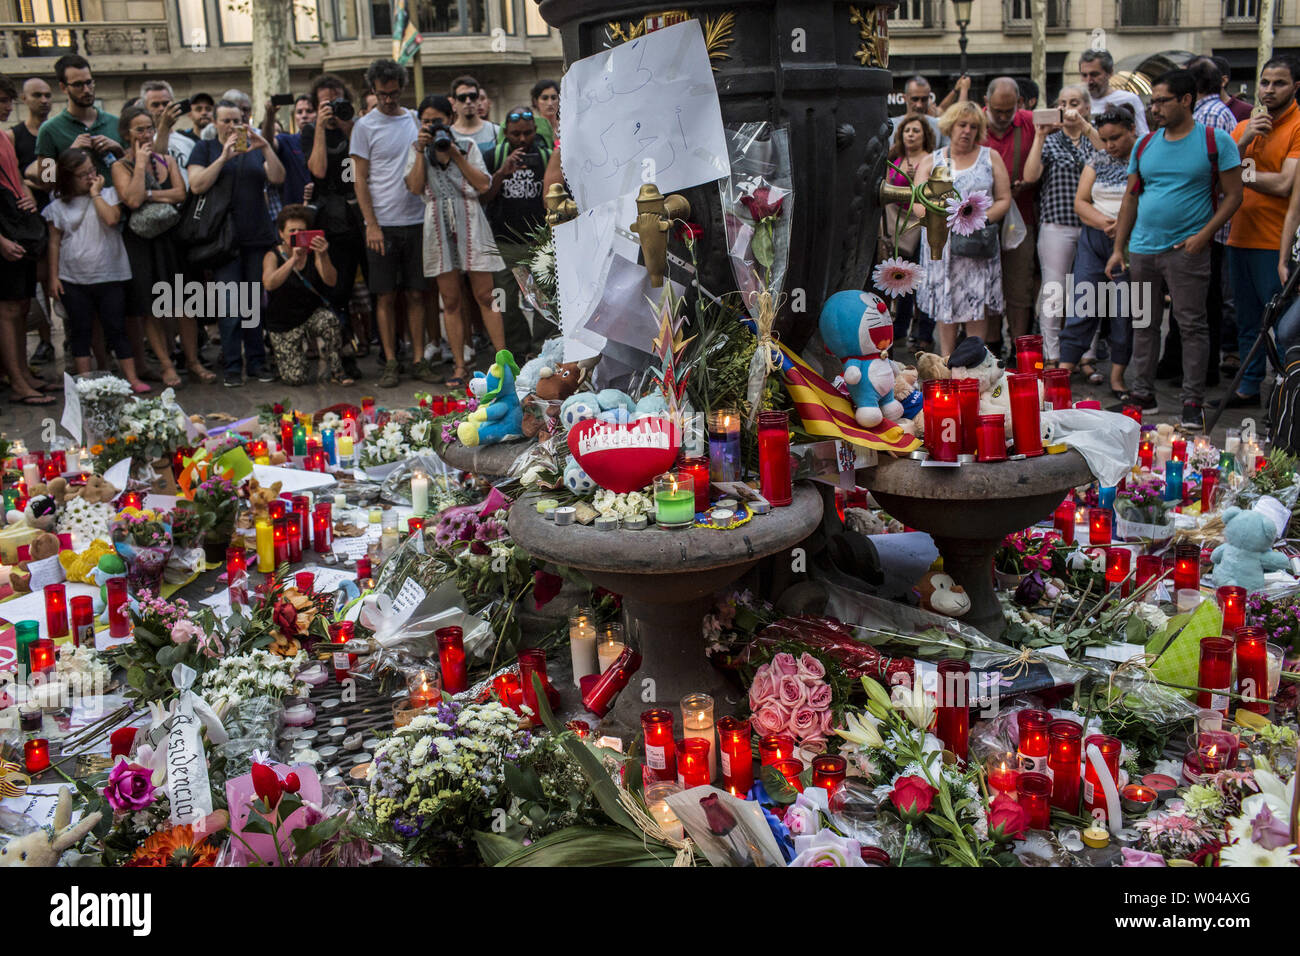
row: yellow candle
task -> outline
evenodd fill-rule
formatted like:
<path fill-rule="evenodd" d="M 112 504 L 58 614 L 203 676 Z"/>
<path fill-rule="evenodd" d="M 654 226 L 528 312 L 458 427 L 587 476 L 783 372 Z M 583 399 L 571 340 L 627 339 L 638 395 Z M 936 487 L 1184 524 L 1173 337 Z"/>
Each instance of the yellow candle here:
<path fill-rule="evenodd" d="M 353 438 L 348 435 L 340 435 L 337 440 L 338 450 L 338 454 L 342 457 L 351 457 L 354 453 L 354 445 Z"/>
<path fill-rule="evenodd" d="M 256 540 L 258 559 L 258 570 L 268 573 L 272 573 L 274 566 L 274 545 L 272 524 L 269 519 L 259 519 L 256 523 Z"/>

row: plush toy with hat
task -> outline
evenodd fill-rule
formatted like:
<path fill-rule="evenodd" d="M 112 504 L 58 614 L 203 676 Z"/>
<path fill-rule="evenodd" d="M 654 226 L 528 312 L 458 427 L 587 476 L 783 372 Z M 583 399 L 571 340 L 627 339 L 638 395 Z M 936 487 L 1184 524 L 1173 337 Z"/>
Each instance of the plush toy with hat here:
<path fill-rule="evenodd" d="M 978 336 L 968 336 L 953 351 L 946 360 L 952 379 L 974 378 L 980 382 L 980 415 L 1002 414 L 1005 428 L 1011 429 L 1011 412 L 1006 372 L 1000 366 L 997 359 Z M 1038 385 L 1041 408 L 1043 388 L 1041 380 Z"/>
<path fill-rule="evenodd" d="M 1216 586 L 1239 586 L 1251 593 L 1265 588 L 1265 573 L 1289 568 L 1289 560 L 1285 554 L 1272 548 L 1278 536 L 1278 528 L 1273 517 L 1261 511 L 1229 507 L 1223 513 L 1225 524 L 1223 532 L 1225 543 L 1215 548 L 1211 554 L 1211 560 L 1214 565 L 1212 576 Z"/>
<path fill-rule="evenodd" d="M 827 349 L 844 363 L 843 377 L 855 408 L 855 420 L 864 428 L 876 426 L 886 419 L 896 422 L 903 417 L 903 406 L 894 396 L 894 369 L 886 354 L 893 343 L 893 321 L 886 302 L 874 293 L 856 290 L 836 292 L 827 299 L 820 312 L 819 329 Z"/>

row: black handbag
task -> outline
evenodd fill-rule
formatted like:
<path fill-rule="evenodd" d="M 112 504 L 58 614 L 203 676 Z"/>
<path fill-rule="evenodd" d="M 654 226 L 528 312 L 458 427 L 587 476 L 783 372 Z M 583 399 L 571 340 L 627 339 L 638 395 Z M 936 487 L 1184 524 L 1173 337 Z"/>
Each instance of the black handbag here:
<path fill-rule="evenodd" d="M 238 248 L 233 219 L 232 208 L 237 171 L 230 177 L 220 176 L 212 188 L 201 194 L 191 192 L 183 205 L 180 220 L 173 234 L 177 242 L 186 247 L 190 263 L 195 269 L 216 268 L 225 264 L 236 256 Z"/>
<path fill-rule="evenodd" d="M 0 235 L 22 246 L 24 250 L 23 260 L 38 261 L 45 253 L 48 243 L 48 231 L 46 222 L 39 212 L 33 212 L 20 209 L 17 204 L 18 200 L 8 189 L 0 188 Z"/>
<path fill-rule="evenodd" d="M 953 232 L 950 237 L 950 255 L 979 259 L 991 259 L 1000 253 L 1000 225 L 996 223 L 989 223 L 969 235 L 963 235 Z"/>

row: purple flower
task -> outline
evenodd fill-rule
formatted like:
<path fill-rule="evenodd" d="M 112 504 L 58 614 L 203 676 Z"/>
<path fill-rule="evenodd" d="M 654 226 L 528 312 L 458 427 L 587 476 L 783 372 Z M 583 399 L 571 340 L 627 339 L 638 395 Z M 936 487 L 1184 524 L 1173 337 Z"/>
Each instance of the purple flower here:
<path fill-rule="evenodd" d="M 987 212 L 994 202 L 984 190 L 977 190 L 965 197 L 949 197 L 947 204 L 948 212 L 947 223 L 951 231 L 959 235 L 971 235 L 983 227 L 987 221 Z"/>
<path fill-rule="evenodd" d="M 1251 838 L 1253 842 L 1265 848 L 1270 850 L 1291 844 L 1290 829 L 1286 822 L 1275 817 L 1266 804 L 1260 812 L 1251 822 Z"/>
<path fill-rule="evenodd" d="M 118 812 L 134 812 L 145 809 L 154 802 L 155 788 L 148 768 L 128 763 L 123 757 L 112 769 L 103 792 L 108 803 Z"/>

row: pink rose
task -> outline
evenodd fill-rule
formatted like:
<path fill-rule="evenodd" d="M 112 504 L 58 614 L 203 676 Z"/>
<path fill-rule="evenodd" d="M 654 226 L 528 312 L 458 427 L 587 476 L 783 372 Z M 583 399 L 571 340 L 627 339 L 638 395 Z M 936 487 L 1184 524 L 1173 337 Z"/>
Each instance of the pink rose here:
<path fill-rule="evenodd" d="M 774 704 L 770 703 L 762 706 L 754 712 L 754 724 L 759 733 L 764 735 L 769 734 L 782 733 L 786 728 L 786 722 L 779 708 Z"/>
<path fill-rule="evenodd" d="M 770 663 L 771 670 L 775 677 L 785 676 L 789 676 L 793 677 L 798 675 L 798 665 L 794 658 L 791 654 L 782 652 L 775 655 Z"/>
<path fill-rule="evenodd" d="M 805 762 L 810 762 L 812 757 L 825 753 L 827 749 L 826 739 L 819 734 L 814 735 L 802 740 L 797 750 L 798 754 L 802 756 Z"/>
<path fill-rule="evenodd" d="M 749 692 L 750 709 L 755 710 L 768 700 L 775 696 L 775 684 L 766 664 L 757 671 Z"/>
<path fill-rule="evenodd" d="M 790 731 L 797 737 L 801 739 L 818 734 L 820 730 L 821 723 L 820 716 L 815 710 L 806 704 L 797 708 L 792 715 L 790 722 Z"/>
<path fill-rule="evenodd" d="M 171 638 L 175 644 L 184 644 L 203 636 L 201 629 L 188 619 L 181 619 L 171 626 Z"/>
<path fill-rule="evenodd" d="M 111 770 L 103 793 L 108 803 L 118 812 L 134 812 L 145 809 L 153 803 L 155 798 L 155 787 L 152 781 L 152 771 L 148 768 L 129 763 L 123 758 L 118 761 Z"/>
<path fill-rule="evenodd" d="M 826 670 L 820 661 L 805 651 L 798 660 L 798 673 L 801 678 L 816 680 L 820 680 L 825 677 Z"/>
<path fill-rule="evenodd" d="M 831 732 L 833 720 L 833 713 L 828 709 L 822 712 L 820 727 L 822 734 L 827 735 Z"/>
<path fill-rule="evenodd" d="M 794 709 L 808 702 L 808 690 L 796 677 L 787 675 L 780 678 L 777 687 L 778 698 L 781 704 L 787 708 Z"/>
<path fill-rule="evenodd" d="M 807 698 L 809 705 L 818 710 L 825 710 L 829 708 L 832 700 L 832 690 L 830 686 L 824 683 L 818 683 L 808 687 Z"/>

